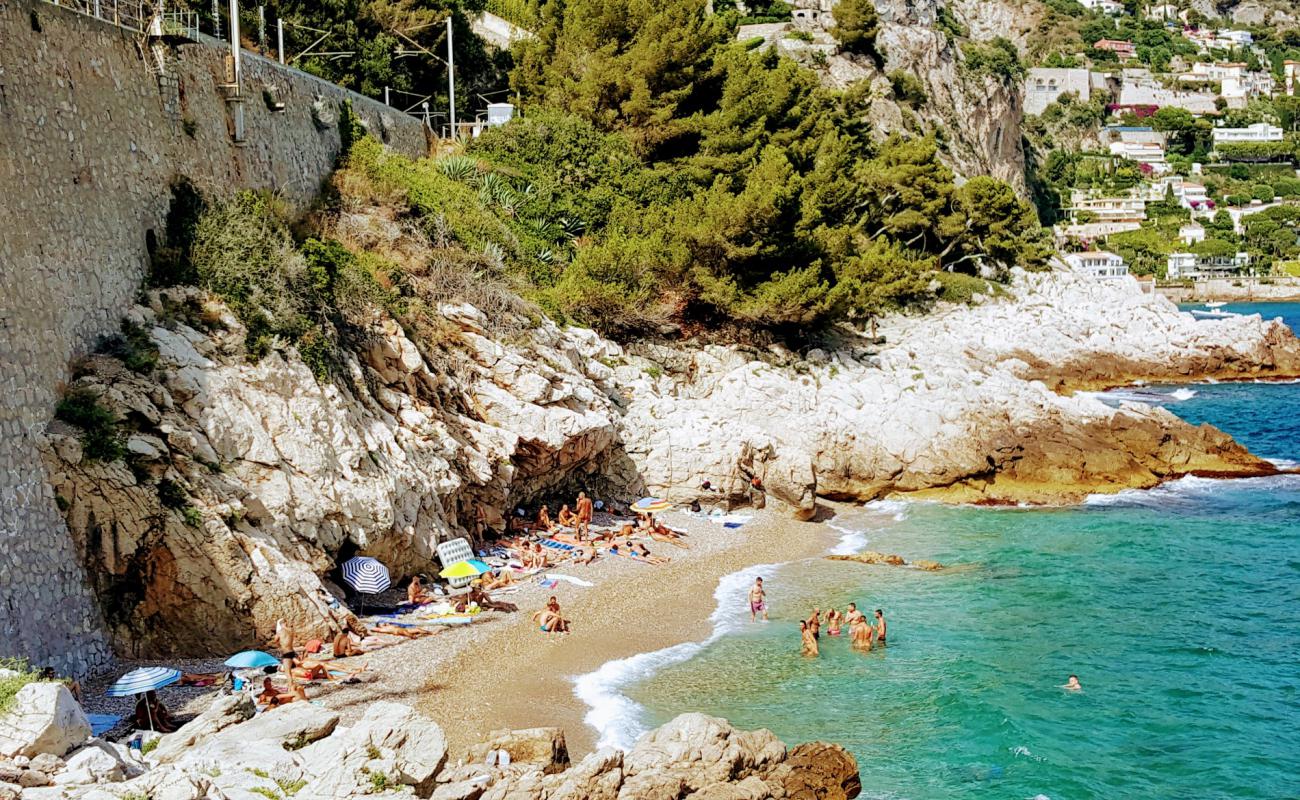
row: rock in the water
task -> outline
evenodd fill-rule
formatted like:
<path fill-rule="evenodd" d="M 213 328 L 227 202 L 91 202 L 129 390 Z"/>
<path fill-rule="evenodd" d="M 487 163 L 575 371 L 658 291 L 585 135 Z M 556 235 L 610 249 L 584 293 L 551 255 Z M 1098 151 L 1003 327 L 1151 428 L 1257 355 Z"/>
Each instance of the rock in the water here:
<path fill-rule="evenodd" d="M 628 777 L 620 796 L 635 797 L 640 794 L 629 794 L 629 787 L 634 787 L 636 792 L 658 795 L 679 785 L 693 792 L 719 782 L 738 781 L 784 759 L 786 748 L 769 730 L 744 732 L 736 730 L 724 720 L 698 713 L 688 713 L 641 737 L 624 758 L 623 768 Z"/>
<path fill-rule="evenodd" d="M 20 756 L 33 757 L 43 754 L 61 756 L 82 743 L 91 735 L 91 727 L 81 707 L 63 684 L 52 682 L 35 682 L 25 686 L 17 692 L 12 709 L 0 719 L 0 756 L 7 757 Z"/>
<path fill-rule="evenodd" d="M 787 800 L 850 800 L 860 794 L 862 787 L 858 766 L 855 758 L 840 746 L 821 742 L 800 744 L 790 751 L 785 761 L 765 777 L 767 782 L 782 786 Z"/>

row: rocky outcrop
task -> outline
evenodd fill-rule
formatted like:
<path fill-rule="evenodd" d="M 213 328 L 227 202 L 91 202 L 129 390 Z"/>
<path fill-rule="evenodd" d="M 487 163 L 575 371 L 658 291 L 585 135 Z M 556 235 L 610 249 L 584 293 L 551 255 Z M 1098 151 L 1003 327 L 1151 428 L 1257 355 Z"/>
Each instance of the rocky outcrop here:
<path fill-rule="evenodd" d="M 724 720 L 689 713 L 644 736 L 628 753 L 605 748 L 570 766 L 563 750 L 563 732 L 542 729 L 500 733 L 473 750 L 470 762 L 447 766 L 446 739 L 438 725 L 400 704 L 372 703 L 359 723 L 351 728 L 338 727 L 310 745 L 287 746 L 282 732 L 302 727 L 291 705 L 266 711 L 258 719 L 215 730 L 181 731 L 164 737 L 158 751 L 184 752 L 180 760 L 159 762 L 149 756 L 144 775 L 129 775 L 137 767 L 121 763 L 117 751 L 92 744 L 73 757 L 78 771 L 75 780 L 56 774 L 57 796 L 69 800 L 102 800 L 113 797 L 145 796 L 173 800 L 291 795 L 321 800 L 344 800 L 361 797 L 413 797 L 455 800 L 675 800 L 688 797 L 699 800 L 848 800 L 859 795 L 861 784 L 855 759 L 841 747 L 818 742 L 788 748 L 768 731 L 738 731 Z M 497 754 L 518 743 L 520 759 L 505 760 Z M 228 707 L 200 718 L 228 718 Z M 93 772 L 100 784 L 83 779 Z M 113 783 L 110 794 L 102 784 Z M 493 759 L 476 758 L 490 752 Z"/>
<path fill-rule="evenodd" d="M 1092 493 L 1151 486 L 1185 474 L 1249 476 L 1277 471 L 1210 426 L 1193 427 L 1164 410 L 1134 403 L 1115 409 L 1086 394 L 1065 396 L 1058 391 L 1137 380 L 1300 376 L 1300 344 L 1282 323 L 1247 316 L 1218 323 L 1195 320 L 1162 298 L 1142 294 L 1132 281 L 1099 282 L 1065 273 L 1018 276 L 1012 300 L 949 308 L 921 319 L 895 317 L 882 326 L 883 346 L 845 340 L 833 351 L 746 353 L 734 348 L 708 347 L 688 354 L 664 349 L 648 350 L 670 373 L 659 378 L 633 366 L 619 368 L 618 379 L 634 384 L 624 423 L 624 444 L 649 489 L 685 500 L 706 479 L 733 499 L 743 498 L 751 476 L 759 476 L 769 495 L 810 517 L 817 497 L 864 501 L 899 492 L 968 503 L 1069 503 Z"/>
<path fill-rule="evenodd" d="M 606 497 L 649 491 L 686 501 L 706 479 L 732 504 L 770 497 L 803 518 L 815 514 L 817 499 L 869 500 L 897 493 L 973 503 L 1069 503 L 1092 493 L 1151 486 L 1182 475 L 1263 475 L 1276 471 L 1213 428 L 1190 426 L 1166 411 L 1135 403 L 1115 409 L 1078 390 L 1142 380 L 1300 376 L 1300 344 L 1282 324 L 1252 318 L 1199 322 L 1129 281 L 1102 282 L 1056 273 L 1018 276 L 1009 297 L 883 321 L 884 344 L 847 331 L 831 348 L 798 354 L 781 349 L 637 344 L 629 353 L 589 332 L 538 322 L 505 344 L 473 307 L 443 306 L 450 330 L 435 351 L 413 341 L 392 321 L 375 320 L 367 340 L 333 379 L 318 380 L 291 347 L 249 364 L 238 320 L 195 293 L 176 290 L 132 311 L 158 348 L 159 367 L 151 374 L 134 373 L 116 359 L 95 355 L 79 365 L 72 386 L 122 419 L 127 457 L 107 464 L 84 456 L 80 431 L 56 421 L 46 438 L 51 475 L 120 651 L 149 655 L 235 650 L 269 640 L 277 617 L 292 620 L 301 635 L 322 637 L 352 620 L 329 576 L 340 559 L 355 552 L 379 557 L 397 577 L 431 569 L 437 542 L 470 533 L 478 507 L 499 524 L 501 510 L 560 486 L 600 489 Z M 173 309 L 187 304 L 200 312 L 180 317 Z"/>
<path fill-rule="evenodd" d="M 826 556 L 828 560 L 841 561 L 849 561 L 871 565 L 910 566 L 923 571 L 938 571 L 944 568 L 938 562 L 923 559 L 911 562 L 896 554 L 886 554 L 874 551 L 865 551 L 852 554 L 838 554 Z"/>
<path fill-rule="evenodd" d="M 51 682 L 32 682 L 19 689 L 8 712 L 0 716 L 0 757 L 15 757 L 31 758 L 44 755 L 59 757 L 84 741 L 91 734 L 91 727 L 81 707 L 63 683 Z"/>
<path fill-rule="evenodd" d="M 342 557 L 358 552 L 380 558 L 397 578 L 430 568 L 438 541 L 469 533 L 479 506 L 499 521 L 499 510 L 545 489 L 572 481 L 608 460 L 617 436 L 611 370 L 600 361 L 619 349 L 586 331 L 562 330 L 542 320 L 510 347 L 487 337 L 484 317 L 471 307 L 447 306 L 442 311 L 454 338 L 428 357 L 390 320 L 376 321 L 361 349 L 329 379 L 318 380 L 294 350 L 278 350 L 251 364 L 243 352 L 245 332 L 235 317 L 186 290 L 170 290 L 130 313 L 158 347 L 158 368 L 150 374 L 134 373 L 113 357 L 93 356 L 79 364 L 70 390 L 94 397 L 123 422 L 127 458 L 94 462 L 81 451 L 81 432 L 56 421 L 47 436 L 52 480 L 119 651 L 139 656 L 236 650 L 270 640 L 277 618 L 289 619 L 303 638 L 324 637 L 350 620 L 332 588 L 321 581 Z"/>

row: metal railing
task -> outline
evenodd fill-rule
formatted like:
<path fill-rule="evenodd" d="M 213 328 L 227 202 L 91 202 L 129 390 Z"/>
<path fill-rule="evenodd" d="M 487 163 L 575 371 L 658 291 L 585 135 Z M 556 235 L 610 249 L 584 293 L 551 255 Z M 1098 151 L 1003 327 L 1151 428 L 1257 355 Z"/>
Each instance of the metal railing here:
<path fill-rule="evenodd" d="M 45 0 L 53 5 L 65 8 L 142 33 L 147 33 L 156 15 L 160 14 L 162 4 L 153 0 Z"/>

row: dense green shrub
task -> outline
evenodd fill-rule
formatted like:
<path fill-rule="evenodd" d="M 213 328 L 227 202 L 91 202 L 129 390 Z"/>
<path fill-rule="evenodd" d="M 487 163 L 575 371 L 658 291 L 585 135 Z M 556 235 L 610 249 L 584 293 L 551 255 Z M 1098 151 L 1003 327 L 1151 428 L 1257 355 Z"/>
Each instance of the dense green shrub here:
<path fill-rule="evenodd" d="M 11 671 L 15 674 L 0 677 L 0 717 L 4 716 L 13 706 L 17 692 L 27 685 L 40 680 L 40 675 L 24 659 L 2 658 L 0 662 L 0 669 Z"/>
<path fill-rule="evenodd" d="M 901 101 L 914 106 L 919 106 L 925 103 L 927 99 L 927 95 L 924 84 L 918 76 L 909 71 L 900 69 L 890 72 L 888 76 L 895 97 Z"/>
<path fill-rule="evenodd" d="M 965 57 L 964 66 L 969 73 L 978 76 L 991 76 L 1005 82 L 1015 82 L 1023 79 L 1026 73 L 1026 69 L 1015 44 L 1004 37 L 996 37 L 988 42 L 970 42 L 963 45 L 962 50 Z"/>
<path fill-rule="evenodd" d="M 110 462 L 123 458 L 126 453 L 124 437 L 117 417 L 100 403 L 97 395 L 89 389 L 72 389 L 62 398 L 56 408 L 55 418 L 80 428 L 83 456 L 92 461 Z"/>
<path fill-rule="evenodd" d="M 1296 161 L 1296 143 L 1289 141 L 1279 142 L 1242 142 L 1222 143 L 1216 146 L 1216 151 L 1220 157 L 1226 161 L 1257 162 Z"/>
<path fill-rule="evenodd" d="M 876 39 L 879 29 L 879 19 L 873 0 L 839 0 L 832 11 L 836 23 L 831 32 L 844 51 L 865 55 L 876 54 Z"/>

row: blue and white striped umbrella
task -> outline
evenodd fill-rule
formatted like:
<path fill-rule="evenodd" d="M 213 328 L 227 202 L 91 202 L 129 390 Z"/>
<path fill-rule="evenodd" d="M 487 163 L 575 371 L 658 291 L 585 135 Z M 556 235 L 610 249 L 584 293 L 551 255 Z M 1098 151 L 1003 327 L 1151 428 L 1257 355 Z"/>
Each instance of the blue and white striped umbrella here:
<path fill-rule="evenodd" d="M 177 669 L 162 667 L 143 667 L 130 671 L 117 680 L 105 693 L 111 697 L 122 697 L 136 695 L 161 688 L 177 682 L 181 679 L 182 673 Z"/>
<path fill-rule="evenodd" d="M 370 557 L 354 557 L 343 564 L 342 571 L 343 579 L 357 592 L 365 594 L 375 594 L 383 591 L 389 587 L 391 583 L 388 571 L 382 563 Z"/>

